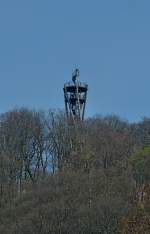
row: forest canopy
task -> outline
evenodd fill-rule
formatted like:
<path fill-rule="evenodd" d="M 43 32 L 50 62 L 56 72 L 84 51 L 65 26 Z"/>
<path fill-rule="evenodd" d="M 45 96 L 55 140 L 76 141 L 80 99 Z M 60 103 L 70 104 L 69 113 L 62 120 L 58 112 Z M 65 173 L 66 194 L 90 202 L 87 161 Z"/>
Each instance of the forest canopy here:
<path fill-rule="evenodd" d="M 144 118 L 140 123 L 129 123 L 114 115 L 106 116 L 96 116 L 74 124 L 68 122 L 64 112 L 60 110 L 49 110 L 48 112 L 31 110 L 24 108 L 19 108 L 0 115 L 0 233 L 11 234 L 47 234 L 51 233 L 76 234 L 81 233 L 85 234 L 100 233 L 109 234 L 122 233 L 126 234 L 131 233 L 149 233 L 150 227 L 150 207 L 149 203 L 150 195 L 150 118 Z"/>

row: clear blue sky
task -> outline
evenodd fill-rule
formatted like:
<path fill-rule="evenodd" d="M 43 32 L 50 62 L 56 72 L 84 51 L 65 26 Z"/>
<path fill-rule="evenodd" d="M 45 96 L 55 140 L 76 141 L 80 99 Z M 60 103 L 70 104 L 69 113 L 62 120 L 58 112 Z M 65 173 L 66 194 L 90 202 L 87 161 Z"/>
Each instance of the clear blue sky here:
<path fill-rule="evenodd" d="M 13 108 L 23 106 L 40 109 L 57 108 L 63 108 L 64 106 L 62 87 L 65 81 L 70 80 L 72 71 L 76 67 L 80 68 L 81 79 L 89 84 L 89 90 L 86 116 L 92 116 L 96 114 L 110 114 L 114 113 L 130 121 L 137 121 L 144 116 L 150 116 L 150 0 L 0 0 L 0 113 Z"/>

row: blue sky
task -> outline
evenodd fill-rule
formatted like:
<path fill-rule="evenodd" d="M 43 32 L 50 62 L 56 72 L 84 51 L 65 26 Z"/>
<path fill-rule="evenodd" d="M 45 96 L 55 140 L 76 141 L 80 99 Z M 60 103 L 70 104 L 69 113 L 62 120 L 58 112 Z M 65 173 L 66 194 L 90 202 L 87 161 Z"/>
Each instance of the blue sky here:
<path fill-rule="evenodd" d="M 77 67 L 80 69 L 81 79 L 89 84 L 88 103 L 87 102 L 86 116 L 92 116 L 96 114 L 110 114 L 114 113 L 130 121 L 138 121 L 144 116 L 150 116 L 150 24 L 150 0 L 39 0 L 0 0 L 0 112 L 8 111 L 14 107 L 26 106 L 26 107 L 46 110 L 49 108 L 64 108 L 63 94 L 62 90 L 64 82 L 70 80 L 73 69 Z"/>

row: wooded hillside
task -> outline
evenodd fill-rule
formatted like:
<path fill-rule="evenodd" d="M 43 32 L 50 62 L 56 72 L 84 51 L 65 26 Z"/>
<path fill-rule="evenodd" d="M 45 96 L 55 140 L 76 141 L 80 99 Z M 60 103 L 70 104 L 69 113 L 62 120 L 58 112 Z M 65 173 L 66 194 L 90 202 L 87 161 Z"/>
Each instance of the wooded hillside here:
<path fill-rule="evenodd" d="M 73 234 L 117 234 L 140 233 L 138 234 L 150 233 L 150 146 L 150 118 L 144 118 L 141 122 L 132 124 L 125 121 L 116 116 L 108 116 L 104 117 L 98 116 L 88 119 L 85 122 L 76 124 L 68 123 L 63 112 L 50 110 L 48 113 L 21 108 L 0 115 L 0 234 L 48 234 L 52 233 Z"/>

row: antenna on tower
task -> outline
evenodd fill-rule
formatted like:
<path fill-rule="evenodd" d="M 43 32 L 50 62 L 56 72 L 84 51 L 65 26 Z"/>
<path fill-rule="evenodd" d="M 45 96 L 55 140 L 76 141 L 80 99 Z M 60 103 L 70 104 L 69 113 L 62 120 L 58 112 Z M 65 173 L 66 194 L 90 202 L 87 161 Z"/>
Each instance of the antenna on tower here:
<path fill-rule="evenodd" d="M 79 69 L 75 69 L 75 70 L 72 75 L 72 80 L 75 84 L 78 76 L 79 77 L 80 74 Z"/>
<path fill-rule="evenodd" d="M 65 102 L 66 114 L 68 119 L 79 120 L 84 120 L 85 109 L 87 96 L 88 86 L 86 83 L 82 83 L 78 80 L 76 79 L 78 78 L 80 73 L 79 70 L 80 69 L 75 69 L 75 70 L 72 75 L 72 82 L 68 82 L 64 84 L 64 98 Z"/>

